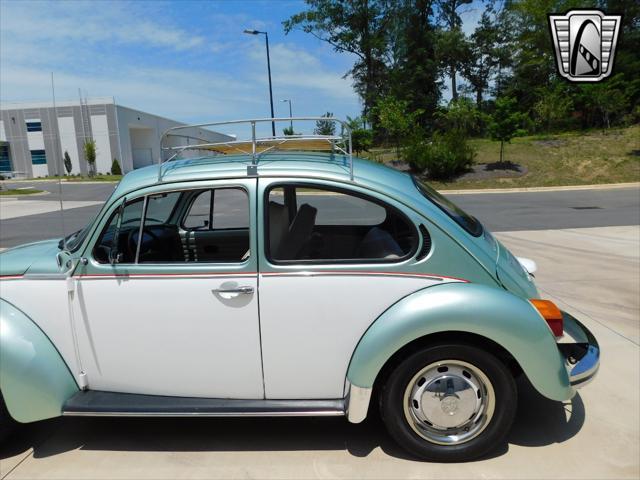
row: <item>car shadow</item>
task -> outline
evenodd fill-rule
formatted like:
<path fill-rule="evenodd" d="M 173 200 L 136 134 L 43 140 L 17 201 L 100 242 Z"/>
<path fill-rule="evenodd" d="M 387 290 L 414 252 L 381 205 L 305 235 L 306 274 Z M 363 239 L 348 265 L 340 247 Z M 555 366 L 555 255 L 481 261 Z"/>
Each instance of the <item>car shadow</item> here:
<path fill-rule="evenodd" d="M 34 458 L 44 458 L 77 449 L 96 451 L 166 452 L 247 451 L 308 451 L 345 450 L 355 457 L 366 457 L 377 447 L 389 456 L 410 460 L 417 460 L 397 445 L 387 434 L 374 408 L 366 421 L 356 425 L 350 424 L 342 418 L 185 418 L 76 418 L 66 417 L 24 426 L 0 447 L 0 460 L 15 456 L 33 449 Z M 584 423 L 585 409 L 579 394 L 569 402 L 555 402 L 541 397 L 524 377 L 518 381 L 519 394 L 518 413 L 507 441 L 482 459 L 500 456 L 508 452 L 509 444 L 534 447 L 564 442 L 578 433 Z"/>

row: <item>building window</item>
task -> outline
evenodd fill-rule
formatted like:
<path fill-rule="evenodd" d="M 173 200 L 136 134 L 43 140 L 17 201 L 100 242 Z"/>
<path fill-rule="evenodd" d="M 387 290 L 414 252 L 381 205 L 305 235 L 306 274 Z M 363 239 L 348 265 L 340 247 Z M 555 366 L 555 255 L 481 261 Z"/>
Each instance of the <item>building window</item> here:
<path fill-rule="evenodd" d="M 40 165 L 47 164 L 45 150 L 31 150 L 32 164 L 35 165 Z"/>
<path fill-rule="evenodd" d="M 10 172 L 13 170 L 11 161 L 9 153 L 9 143 L 0 142 L 0 172 Z"/>
<path fill-rule="evenodd" d="M 26 123 L 26 127 L 28 132 L 41 132 L 42 130 L 42 126 L 41 121 L 27 121 Z"/>

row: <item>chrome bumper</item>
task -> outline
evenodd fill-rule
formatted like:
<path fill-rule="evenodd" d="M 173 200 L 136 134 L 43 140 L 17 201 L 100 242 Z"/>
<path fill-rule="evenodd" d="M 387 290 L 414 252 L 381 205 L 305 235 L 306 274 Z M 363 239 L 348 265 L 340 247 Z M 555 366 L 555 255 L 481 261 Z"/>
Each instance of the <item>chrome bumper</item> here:
<path fill-rule="evenodd" d="M 594 335 L 580 322 L 568 313 L 563 312 L 564 331 L 577 341 L 574 343 L 558 343 L 558 348 L 566 360 L 567 369 L 571 386 L 575 389 L 581 388 L 592 380 L 597 373 L 600 363 L 600 349 L 597 341 Z"/>

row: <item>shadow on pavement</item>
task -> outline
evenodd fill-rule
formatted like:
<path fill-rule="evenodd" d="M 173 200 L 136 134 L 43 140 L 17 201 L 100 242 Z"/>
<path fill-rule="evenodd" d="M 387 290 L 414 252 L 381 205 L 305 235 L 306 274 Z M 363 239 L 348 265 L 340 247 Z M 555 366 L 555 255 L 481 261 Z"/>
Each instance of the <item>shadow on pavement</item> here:
<path fill-rule="evenodd" d="M 342 418 L 191 418 L 184 419 L 158 418 L 153 419 L 133 418 L 61 418 L 25 426 L 4 444 L 0 450 L 0 460 L 20 454 L 33 448 L 35 458 L 47 457 L 76 449 L 99 451 L 164 451 L 169 452 L 234 451 L 284 451 L 345 450 L 357 457 L 366 457 L 378 446 L 387 454 L 397 458 L 415 460 L 390 439 L 378 415 L 374 413 L 362 424 L 352 425 Z M 542 397 L 524 378 L 518 381 L 519 392 L 518 413 L 508 440 L 510 444 L 535 447 L 563 442 L 576 435 L 583 425 L 585 416 L 584 406 L 578 394 L 568 403 L 555 402 Z M 484 459 L 503 455 L 509 451 L 505 442 Z M 567 420 L 567 412 L 572 413 Z"/>

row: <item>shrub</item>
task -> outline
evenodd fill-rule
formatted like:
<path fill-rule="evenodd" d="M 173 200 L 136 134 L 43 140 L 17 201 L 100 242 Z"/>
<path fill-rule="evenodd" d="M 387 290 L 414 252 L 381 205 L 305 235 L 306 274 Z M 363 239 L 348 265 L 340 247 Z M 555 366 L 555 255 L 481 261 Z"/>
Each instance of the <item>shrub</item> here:
<path fill-rule="evenodd" d="M 115 158 L 114 158 L 112 163 L 111 170 L 111 174 L 114 175 L 122 175 L 122 171 L 119 163 L 117 159 Z"/>
<path fill-rule="evenodd" d="M 425 172 L 429 178 L 441 180 L 448 179 L 468 169 L 473 163 L 475 152 L 468 144 L 465 136 L 456 130 L 451 130 L 445 133 L 435 133 L 430 141 L 418 136 L 412 138 L 408 145 L 404 150 L 403 155 L 405 160 L 415 172 Z"/>
<path fill-rule="evenodd" d="M 371 146 L 373 142 L 373 138 L 372 131 L 366 129 L 360 128 L 352 130 L 352 148 L 354 153 L 358 154 L 364 151 L 368 151 Z"/>
<path fill-rule="evenodd" d="M 92 177 L 95 173 L 95 164 L 96 160 L 97 152 L 96 144 L 94 140 L 90 139 L 90 140 L 85 141 L 84 147 L 84 151 L 85 159 L 89 167 L 89 176 Z"/>

